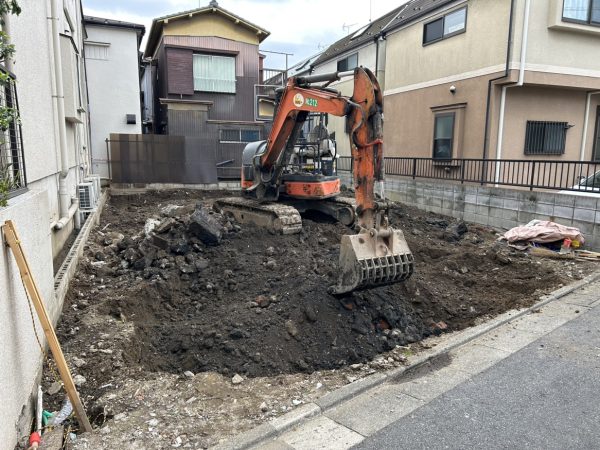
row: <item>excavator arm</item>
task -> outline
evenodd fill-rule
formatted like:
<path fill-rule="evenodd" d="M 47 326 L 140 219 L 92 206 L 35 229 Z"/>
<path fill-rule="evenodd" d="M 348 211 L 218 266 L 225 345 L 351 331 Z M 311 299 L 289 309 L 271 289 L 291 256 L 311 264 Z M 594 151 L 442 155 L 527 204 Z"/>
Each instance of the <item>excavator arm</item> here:
<path fill-rule="evenodd" d="M 310 112 L 325 113 L 346 118 L 346 131 L 349 137 L 352 154 L 358 235 L 343 235 L 340 250 L 340 271 L 337 284 L 330 289 L 333 294 L 343 294 L 359 288 L 388 284 L 407 279 L 413 272 L 413 257 L 401 231 L 392 229 L 388 224 L 387 203 L 376 198 L 375 185 L 379 181 L 383 188 L 383 97 L 378 81 L 369 69 L 360 67 L 349 73 L 336 73 L 290 78 L 282 93 L 277 106 L 272 128 L 266 143 L 253 156 L 254 177 L 252 186 L 246 188 L 260 200 L 274 201 L 278 199 L 282 173 L 290 156 L 302 125 Z M 346 75 L 354 75 L 354 89 L 352 97 L 348 98 L 331 89 L 321 86 L 314 86 L 310 83 L 325 82 L 330 83 Z"/>

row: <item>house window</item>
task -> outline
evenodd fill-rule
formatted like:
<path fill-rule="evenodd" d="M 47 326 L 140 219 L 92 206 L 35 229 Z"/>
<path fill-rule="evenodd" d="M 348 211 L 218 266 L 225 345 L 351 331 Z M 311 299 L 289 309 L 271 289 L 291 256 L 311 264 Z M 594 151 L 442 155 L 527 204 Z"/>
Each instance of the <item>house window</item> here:
<path fill-rule="evenodd" d="M 563 5 L 563 20 L 596 25 L 600 25 L 600 0 L 564 0 Z"/>
<path fill-rule="evenodd" d="M 200 54 L 193 54 L 193 61 L 194 90 L 199 91 L 229 93 L 236 93 L 235 63 L 235 57 Z"/>
<path fill-rule="evenodd" d="M 4 85 L 0 87 L 0 107 L 6 108 L 7 115 L 5 119 L 11 118 L 4 132 L 0 132 L 0 184 L 2 184 L 7 188 L 9 197 L 15 194 L 26 187 L 26 183 L 24 159 L 21 131 L 21 125 L 17 119 L 19 115 L 16 87 L 16 81 L 14 77 L 3 69 L 0 68 L 1 73 L 8 76 L 8 79 Z"/>
<path fill-rule="evenodd" d="M 441 113 L 435 115 L 434 126 L 433 151 L 433 159 L 452 159 L 453 150 L 455 115 L 454 111 L 449 113 Z"/>
<path fill-rule="evenodd" d="M 86 42 L 84 47 L 85 53 L 85 58 L 89 60 L 108 60 L 108 52 L 110 44 L 106 43 L 98 43 Z"/>
<path fill-rule="evenodd" d="M 337 61 L 337 71 L 340 72 L 348 71 L 353 70 L 357 67 L 358 67 L 358 53 L 354 53 L 343 59 Z"/>
<path fill-rule="evenodd" d="M 461 33 L 466 30 L 466 26 L 467 8 L 463 8 L 456 11 L 449 13 L 444 16 L 424 25 L 423 40 L 423 45 L 435 42 Z"/>
<path fill-rule="evenodd" d="M 221 129 L 220 134 L 219 143 L 245 143 L 259 141 L 260 139 L 260 130 L 256 129 Z"/>
<path fill-rule="evenodd" d="M 525 155 L 559 155 L 564 154 L 565 149 L 566 135 L 569 126 L 567 122 L 527 121 L 525 141 Z"/>

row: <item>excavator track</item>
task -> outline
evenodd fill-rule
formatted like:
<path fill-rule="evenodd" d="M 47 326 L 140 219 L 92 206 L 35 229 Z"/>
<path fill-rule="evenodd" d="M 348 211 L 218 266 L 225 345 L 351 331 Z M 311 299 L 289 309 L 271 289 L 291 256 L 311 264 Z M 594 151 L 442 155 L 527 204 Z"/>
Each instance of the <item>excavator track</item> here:
<path fill-rule="evenodd" d="M 320 200 L 305 200 L 290 198 L 282 198 L 281 201 L 296 208 L 301 213 L 308 211 L 318 211 L 331 217 L 346 226 L 352 226 L 356 218 L 356 203 L 355 199 L 347 197 L 336 196 L 328 199 Z"/>
<path fill-rule="evenodd" d="M 224 198 L 215 200 L 213 207 L 217 210 L 225 214 L 231 214 L 239 223 L 252 223 L 258 226 L 266 228 L 270 233 L 287 235 L 298 233 L 302 230 L 302 220 L 300 214 L 297 209 L 291 206 L 279 203 L 262 203 L 253 199 L 238 197 Z"/>

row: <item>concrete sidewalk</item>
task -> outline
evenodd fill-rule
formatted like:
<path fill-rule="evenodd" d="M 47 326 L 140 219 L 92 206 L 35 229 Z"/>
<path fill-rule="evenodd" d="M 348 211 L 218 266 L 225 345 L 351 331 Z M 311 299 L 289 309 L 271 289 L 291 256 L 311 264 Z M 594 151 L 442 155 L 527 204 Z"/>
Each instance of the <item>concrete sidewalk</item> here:
<path fill-rule="evenodd" d="M 314 418 L 305 420 L 276 439 L 254 448 L 281 449 L 341 449 L 422 448 L 443 449 L 466 448 L 600 448 L 600 281 L 596 281 L 544 306 L 537 312 L 526 315 L 499 327 L 423 366 L 407 372 L 334 407 Z"/>

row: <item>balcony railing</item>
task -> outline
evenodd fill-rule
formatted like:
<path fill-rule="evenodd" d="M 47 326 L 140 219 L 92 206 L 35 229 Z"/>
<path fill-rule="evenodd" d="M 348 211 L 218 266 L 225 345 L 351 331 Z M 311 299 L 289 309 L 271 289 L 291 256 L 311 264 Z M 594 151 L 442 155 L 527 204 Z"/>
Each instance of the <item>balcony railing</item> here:
<path fill-rule="evenodd" d="M 260 72 L 260 84 L 269 85 L 281 86 L 285 85 L 287 78 L 287 72 L 283 70 L 271 69 L 267 68 L 263 68 Z"/>
<path fill-rule="evenodd" d="M 536 189 L 562 190 L 600 193 L 600 161 L 594 162 L 550 160 L 507 160 L 461 159 L 441 160 L 429 158 L 395 157 L 385 157 L 384 162 L 385 175 L 409 177 L 414 178 L 435 179 L 463 183 L 478 183 L 484 185 L 497 185 Z M 352 171 L 352 157 L 339 157 L 337 164 L 338 171 Z"/>

